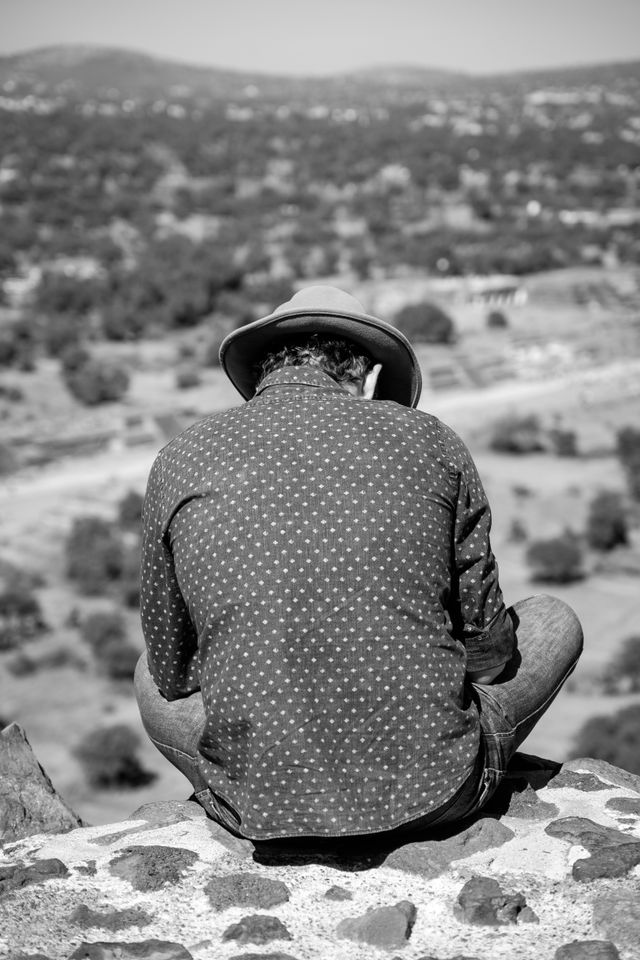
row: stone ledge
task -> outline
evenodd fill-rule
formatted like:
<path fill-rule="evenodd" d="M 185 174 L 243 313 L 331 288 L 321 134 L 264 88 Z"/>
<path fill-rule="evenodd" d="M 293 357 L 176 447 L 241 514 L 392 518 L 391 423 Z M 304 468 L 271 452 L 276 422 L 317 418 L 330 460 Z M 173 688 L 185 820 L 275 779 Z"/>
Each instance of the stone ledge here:
<path fill-rule="evenodd" d="M 228 836 L 191 802 L 146 804 L 123 823 L 32 834 L 4 844 L 0 858 L 0 957 L 4 960 L 88 958 L 92 960 L 268 960 L 371 960 L 376 957 L 434 960 L 640 960 L 640 779 L 609 765 L 586 759 L 548 768 L 549 776 L 519 774 L 507 782 L 487 815 L 462 829 L 388 850 L 373 842 L 341 843 L 331 850 L 313 843 L 254 844 Z"/>

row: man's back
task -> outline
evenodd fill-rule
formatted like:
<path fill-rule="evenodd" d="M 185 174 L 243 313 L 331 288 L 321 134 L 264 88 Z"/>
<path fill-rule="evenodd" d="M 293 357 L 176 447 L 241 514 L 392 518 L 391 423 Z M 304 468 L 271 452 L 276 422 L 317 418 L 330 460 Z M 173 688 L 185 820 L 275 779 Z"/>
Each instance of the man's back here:
<path fill-rule="evenodd" d="M 467 455 L 462 443 L 436 419 L 395 404 L 357 401 L 316 369 L 287 368 L 269 376 L 254 401 L 193 426 L 162 452 L 162 488 L 154 499 L 165 525 L 180 591 L 197 634 L 197 649 L 190 672 L 166 659 L 166 643 L 159 638 L 157 659 L 150 647 L 150 663 L 159 687 L 170 699 L 201 687 L 208 722 L 201 739 L 202 771 L 212 790 L 239 813 L 244 831 L 253 836 L 371 832 L 412 819 L 446 801 L 471 772 L 478 748 L 477 714 L 464 695 L 466 656 L 462 641 L 455 639 L 449 611 L 461 470 L 454 463 Z M 142 617 L 157 618 L 151 598 L 147 598 Z M 172 660 L 185 660 L 184 648 Z"/>

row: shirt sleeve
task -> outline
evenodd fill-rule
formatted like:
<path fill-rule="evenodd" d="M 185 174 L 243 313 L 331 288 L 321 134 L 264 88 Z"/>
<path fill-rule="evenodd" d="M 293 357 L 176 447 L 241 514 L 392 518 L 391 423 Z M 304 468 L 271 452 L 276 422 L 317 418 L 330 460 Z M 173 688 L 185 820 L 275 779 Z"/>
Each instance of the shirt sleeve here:
<path fill-rule="evenodd" d="M 490 670 L 508 661 L 515 650 L 515 633 L 513 623 L 507 611 L 499 583 L 498 568 L 490 543 L 491 510 L 475 464 L 467 448 L 454 432 L 441 425 L 444 443 L 455 491 L 455 517 L 452 561 L 454 581 L 450 607 L 455 636 L 464 643 L 467 653 L 467 670 L 473 672 Z"/>
<path fill-rule="evenodd" d="M 143 521 L 140 600 L 142 629 L 145 640 L 150 673 L 159 690 L 168 701 L 187 696 L 200 689 L 197 635 L 179 586 L 169 543 L 163 493 L 162 461 L 160 455 L 154 463 L 149 478 L 143 508 Z"/>

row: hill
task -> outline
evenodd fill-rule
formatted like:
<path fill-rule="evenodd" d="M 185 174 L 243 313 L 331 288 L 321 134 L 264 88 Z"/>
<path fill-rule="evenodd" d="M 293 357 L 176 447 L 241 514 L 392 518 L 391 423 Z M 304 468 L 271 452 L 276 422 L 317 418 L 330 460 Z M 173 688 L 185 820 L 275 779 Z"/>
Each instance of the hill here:
<path fill-rule="evenodd" d="M 327 77 L 281 76 L 195 65 L 156 57 L 138 51 L 90 45 L 61 45 L 31 50 L 0 58 L 0 86 L 10 93 L 72 97 L 80 99 L 110 97 L 153 99 L 171 94 L 186 97 L 219 100 L 245 95 L 249 86 L 252 96 L 271 98 L 296 96 L 306 101 L 319 97 L 342 99 L 346 93 L 355 98 L 368 98 L 374 93 L 385 101 L 412 97 L 418 94 L 457 92 L 469 94 L 473 91 L 487 93 L 493 90 L 521 93 L 546 85 L 581 87 L 592 85 L 616 86 L 640 82 L 640 61 L 508 73 L 488 76 L 414 66 L 384 65 Z"/>

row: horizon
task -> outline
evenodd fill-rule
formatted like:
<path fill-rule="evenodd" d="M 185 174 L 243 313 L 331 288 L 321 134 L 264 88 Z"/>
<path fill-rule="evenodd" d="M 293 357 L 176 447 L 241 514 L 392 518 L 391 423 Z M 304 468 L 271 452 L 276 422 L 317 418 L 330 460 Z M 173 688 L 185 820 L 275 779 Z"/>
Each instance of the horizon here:
<path fill-rule="evenodd" d="M 32 55 L 54 50 L 85 49 L 92 52 L 124 53 L 170 64 L 198 69 L 261 76 L 277 79 L 329 79 L 345 75 L 354 75 L 377 71 L 428 72 L 448 74 L 455 76 L 474 78 L 487 78 L 529 73 L 561 72 L 610 66 L 614 67 L 640 63 L 640 51 L 635 57 L 571 62 L 562 62 L 538 66 L 514 67 L 493 70 L 489 72 L 413 62 L 394 62 L 372 63 L 326 73 L 304 73 L 280 72 L 250 67 L 232 67 L 222 64 L 187 60 L 177 55 L 164 54 L 133 46 L 87 42 L 61 42 L 34 46 L 7 52 L 0 51 L 0 60 Z"/>
<path fill-rule="evenodd" d="M 640 59 L 640 4 L 635 0 L 562 0 L 540 0 L 533 10 L 525 0 L 452 0 L 444 11 L 431 0 L 364 0 L 224 0 L 156 0 L 151 16 L 144 0 L 114 0 L 107 6 L 94 0 L 17 0 L 3 0 L 3 34 L 0 44 L 0 56 L 15 56 L 57 46 L 86 46 L 122 50 L 199 67 L 276 76 L 319 77 L 377 69 L 424 69 L 476 76 L 575 68 L 630 62 Z"/>

